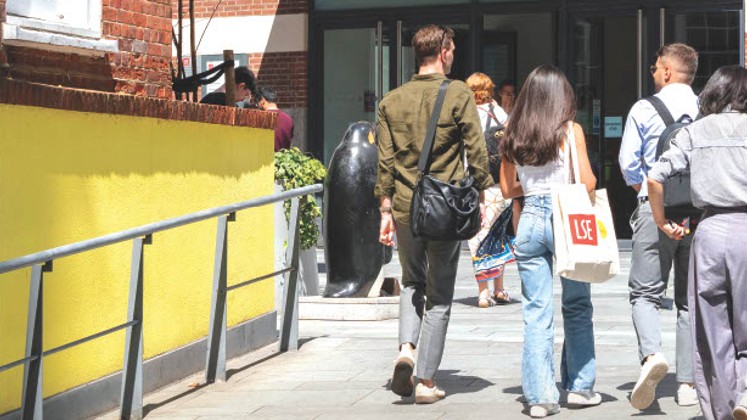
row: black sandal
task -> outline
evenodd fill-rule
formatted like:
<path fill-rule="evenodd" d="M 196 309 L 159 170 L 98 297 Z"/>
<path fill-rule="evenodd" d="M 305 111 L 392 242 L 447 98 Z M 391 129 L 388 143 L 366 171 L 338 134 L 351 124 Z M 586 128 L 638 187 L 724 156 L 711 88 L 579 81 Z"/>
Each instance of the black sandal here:
<path fill-rule="evenodd" d="M 504 290 L 497 293 L 494 293 L 492 297 L 494 301 L 495 301 L 497 305 L 505 305 L 513 303 L 507 291 Z M 501 297 L 500 294 L 501 294 L 506 297 Z"/>

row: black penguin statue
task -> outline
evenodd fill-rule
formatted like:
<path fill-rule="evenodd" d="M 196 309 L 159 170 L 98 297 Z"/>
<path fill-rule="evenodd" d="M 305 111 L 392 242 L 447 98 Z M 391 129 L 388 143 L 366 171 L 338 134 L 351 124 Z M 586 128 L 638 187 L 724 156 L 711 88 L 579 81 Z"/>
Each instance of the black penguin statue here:
<path fill-rule="evenodd" d="M 325 258 L 327 270 L 327 282 L 323 296 L 336 298 L 349 297 L 363 297 L 367 296 L 379 273 L 383 264 L 391 259 L 391 249 L 379 243 L 380 216 L 378 199 L 374 195 L 374 189 L 377 179 L 378 151 L 374 126 L 368 122 L 358 122 L 350 125 L 340 144 L 333 153 L 325 182 L 324 199 L 323 228 L 325 244 Z"/>

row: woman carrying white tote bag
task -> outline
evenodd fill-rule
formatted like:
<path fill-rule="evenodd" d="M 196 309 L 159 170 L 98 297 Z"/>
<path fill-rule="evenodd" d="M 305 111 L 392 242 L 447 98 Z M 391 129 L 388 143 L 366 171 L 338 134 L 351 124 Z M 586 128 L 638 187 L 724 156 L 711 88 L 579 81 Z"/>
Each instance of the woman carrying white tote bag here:
<path fill-rule="evenodd" d="M 576 106 L 573 90 L 562 72 L 557 67 L 544 65 L 537 68 L 528 77 L 521 91 L 502 142 L 501 189 L 504 197 L 524 196 L 524 203 L 519 220 L 514 251 L 522 286 L 522 312 L 525 326 L 522 365 L 522 389 L 530 410 L 531 417 L 539 418 L 559 413 L 559 394 L 555 381 L 553 346 L 554 337 L 553 258 L 559 243 L 554 234 L 553 192 L 559 187 L 568 187 L 570 146 L 578 147 L 575 160 L 581 184 L 575 186 L 589 202 L 588 193 L 593 192 L 596 182 L 587 157 L 582 128 L 573 122 Z M 561 277 L 564 338 L 560 371 L 561 387 L 567 391 L 567 408 L 579 408 L 601 404 L 601 395 L 594 391 L 596 369 L 590 284 Z M 579 225 L 591 229 L 591 222 L 587 221 Z"/>

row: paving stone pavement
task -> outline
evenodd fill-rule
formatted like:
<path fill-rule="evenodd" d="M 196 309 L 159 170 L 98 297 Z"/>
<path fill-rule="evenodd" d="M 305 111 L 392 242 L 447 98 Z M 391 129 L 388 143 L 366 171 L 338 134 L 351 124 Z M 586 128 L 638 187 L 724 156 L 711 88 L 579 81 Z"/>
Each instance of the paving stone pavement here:
<path fill-rule="evenodd" d="M 483 309 L 476 307 L 477 294 L 469 254 L 465 249 L 461 255 L 453 309 L 444 356 L 436 380 L 447 392 L 447 399 L 432 405 L 415 405 L 411 399 L 401 399 L 388 390 L 397 344 L 397 320 L 359 322 L 355 321 L 301 321 L 299 328 L 303 343 L 297 352 L 278 353 L 274 344 L 229 362 L 228 382 L 203 386 L 203 375 L 196 375 L 145 397 L 145 412 L 148 419 L 455 419 L 528 419 L 528 410 L 523 402 L 521 387 L 522 320 L 520 303 Z M 636 339 L 632 324 L 628 302 L 627 279 L 630 263 L 630 252 L 621 252 L 622 275 L 603 284 L 592 286 L 597 359 L 597 390 L 605 398 L 600 406 L 576 410 L 562 409 L 553 419 L 619 419 L 643 416 L 654 418 L 682 419 L 699 418 L 699 407 L 680 407 L 673 401 L 677 386 L 673 367 L 657 389 L 657 401 L 645 411 L 634 410 L 627 401 L 639 373 Z M 662 310 L 664 355 L 673 363 L 675 347 L 675 310 Z M 563 334 L 559 303 L 560 281 L 555 280 L 556 345 L 556 378 Z M 515 263 L 507 268 L 505 285 L 514 298 L 520 297 L 520 286 Z M 387 266 L 387 275 L 399 275 L 396 254 L 393 263 Z M 108 413 L 99 419 L 117 418 L 117 413 Z M 670 280 L 669 296 L 673 296 Z"/>

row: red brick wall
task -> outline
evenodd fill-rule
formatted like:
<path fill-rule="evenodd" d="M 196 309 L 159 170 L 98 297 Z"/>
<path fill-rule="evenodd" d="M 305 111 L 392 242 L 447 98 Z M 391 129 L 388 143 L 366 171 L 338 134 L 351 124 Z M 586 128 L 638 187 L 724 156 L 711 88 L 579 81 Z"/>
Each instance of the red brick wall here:
<path fill-rule="evenodd" d="M 279 99 L 278 104 L 280 108 L 303 108 L 307 106 L 307 64 L 308 54 L 305 52 L 263 53 L 249 54 L 249 67 L 257 74 L 258 86 L 265 86 L 273 88 L 278 93 Z"/>
<path fill-rule="evenodd" d="M 225 0 L 221 1 L 217 0 L 195 0 L 194 4 L 195 8 L 195 18 L 209 18 L 215 10 L 214 17 L 245 16 L 270 15 L 308 13 L 309 7 L 309 0 Z M 175 20 L 178 16 L 178 0 L 173 0 L 173 17 Z M 188 0 L 183 0 L 184 13 L 183 16 L 188 19 Z"/>
<path fill-rule="evenodd" d="M 118 40 L 119 52 L 106 54 L 102 56 L 92 56 L 33 49 L 29 47 L 5 46 L 5 59 L 0 55 L 0 60 L 5 60 L 9 66 L 9 75 L 15 79 L 63 86 L 162 98 L 171 98 L 171 80 L 169 63 L 171 58 L 171 0 L 102 0 L 102 38 Z M 5 12 L 5 0 L 0 0 L 0 11 Z"/>

